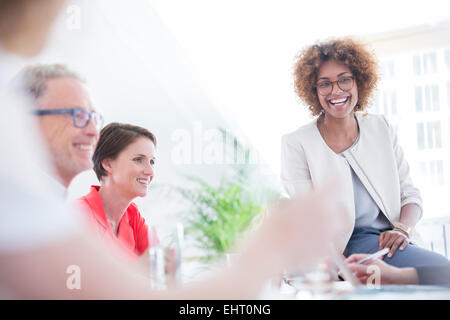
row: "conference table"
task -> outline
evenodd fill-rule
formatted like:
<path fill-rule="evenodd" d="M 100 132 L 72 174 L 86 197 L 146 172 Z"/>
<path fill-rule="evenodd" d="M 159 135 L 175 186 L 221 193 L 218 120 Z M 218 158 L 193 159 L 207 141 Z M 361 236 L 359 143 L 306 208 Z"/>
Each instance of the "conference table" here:
<path fill-rule="evenodd" d="M 334 281 L 330 283 L 326 289 L 322 288 L 319 289 L 306 286 L 294 286 L 287 284 L 284 280 L 280 283 L 268 282 L 259 297 L 260 299 L 275 300 L 281 299 L 286 300 L 450 300 L 450 288 L 437 286 L 413 285 L 390 285 L 368 286 L 363 285 L 355 286 L 346 281 Z"/>
<path fill-rule="evenodd" d="M 450 300 L 450 288 L 448 287 L 417 285 L 354 285 L 347 281 L 319 281 L 314 285 L 302 283 L 304 281 L 289 281 L 285 278 L 269 279 L 260 293 L 257 299 L 268 300 Z M 217 272 L 217 268 L 207 264 L 200 264 L 196 263 L 194 268 L 189 268 L 189 263 L 185 263 L 183 269 L 181 282 L 185 284 L 196 281 L 211 275 Z"/>

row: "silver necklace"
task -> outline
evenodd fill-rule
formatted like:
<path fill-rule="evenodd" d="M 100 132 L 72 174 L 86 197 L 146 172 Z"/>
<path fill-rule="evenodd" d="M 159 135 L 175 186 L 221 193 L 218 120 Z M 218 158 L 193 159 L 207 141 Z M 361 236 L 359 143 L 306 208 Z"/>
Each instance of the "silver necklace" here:
<path fill-rule="evenodd" d="M 325 121 L 324 117 L 323 117 L 321 122 L 320 122 L 322 129 L 322 135 L 325 141 L 327 141 L 327 137 L 328 135 L 325 123 L 323 122 Z M 359 127 L 357 120 L 355 118 L 356 126 L 356 134 L 354 138 L 352 138 L 352 142 L 351 145 L 353 145 L 358 137 Z"/>

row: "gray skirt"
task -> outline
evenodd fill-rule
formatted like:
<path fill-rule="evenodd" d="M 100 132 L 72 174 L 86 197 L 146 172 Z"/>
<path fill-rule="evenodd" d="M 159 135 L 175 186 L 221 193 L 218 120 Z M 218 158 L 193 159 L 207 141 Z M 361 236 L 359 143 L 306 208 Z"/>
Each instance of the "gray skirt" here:
<path fill-rule="evenodd" d="M 450 265 L 450 261 L 444 256 L 413 244 L 408 244 L 406 248 L 401 252 L 398 248 L 392 258 L 388 258 L 387 255 L 383 258 L 383 261 L 393 266 L 402 268 L 403 267 L 434 266 Z M 386 230 L 380 230 L 369 228 L 355 228 L 343 254 L 347 257 L 353 254 L 360 253 L 364 253 L 369 254 L 377 252 L 379 248 L 378 239 L 379 235 Z"/>

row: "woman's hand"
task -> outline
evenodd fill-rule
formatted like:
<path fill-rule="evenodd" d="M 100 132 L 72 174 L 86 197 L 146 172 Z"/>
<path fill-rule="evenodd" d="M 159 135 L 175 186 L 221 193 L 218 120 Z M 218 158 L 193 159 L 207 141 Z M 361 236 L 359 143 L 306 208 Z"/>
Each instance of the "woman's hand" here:
<path fill-rule="evenodd" d="M 307 195 L 295 197 L 289 200 L 282 200 L 270 210 L 271 214 L 265 218 L 263 224 L 256 231 L 234 259 L 234 266 L 241 266 L 239 273 L 246 273 L 246 277 L 250 274 L 255 277 L 258 273 L 268 277 L 281 272 L 297 272 L 300 266 L 313 265 L 321 261 L 332 253 L 332 244 L 336 240 L 338 220 L 340 209 L 337 205 L 335 199 L 331 196 L 324 197 L 324 194 L 329 196 L 336 187 L 336 181 L 324 187 L 315 189 Z"/>
<path fill-rule="evenodd" d="M 417 271 L 413 268 L 397 268 L 389 265 L 379 259 L 368 261 L 362 264 L 357 264 L 357 262 L 369 256 L 368 254 L 354 254 L 345 260 L 345 261 L 350 269 L 362 284 L 367 284 L 369 277 L 374 276 L 374 269 L 377 268 L 379 277 L 380 284 L 418 284 L 418 278 Z M 372 268 L 368 268 L 370 265 Z"/>
<path fill-rule="evenodd" d="M 380 278 L 378 280 L 380 284 L 387 284 L 396 283 L 397 268 L 390 266 L 384 262 L 380 258 L 369 261 L 362 264 L 358 264 L 357 262 L 369 256 L 368 254 L 354 254 L 345 260 L 350 270 L 357 278 L 361 284 L 367 284 L 369 277 L 373 276 L 373 267 L 370 269 L 367 267 L 371 266 L 375 266 L 379 269 L 378 274 Z"/>
<path fill-rule="evenodd" d="M 409 243 L 409 238 L 403 233 L 399 231 L 392 230 L 381 233 L 378 239 L 379 246 L 379 250 L 381 250 L 385 248 L 389 248 L 390 250 L 388 256 L 389 259 L 393 256 L 397 249 L 400 249 L 401 251 L 405 249 Z"/>

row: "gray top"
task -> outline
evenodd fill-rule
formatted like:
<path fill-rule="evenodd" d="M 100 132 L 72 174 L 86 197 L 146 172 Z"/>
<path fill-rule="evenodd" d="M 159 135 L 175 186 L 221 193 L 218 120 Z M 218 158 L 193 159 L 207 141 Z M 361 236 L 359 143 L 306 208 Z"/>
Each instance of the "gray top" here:
<path fill-rule="evenodd" d="M 355 228 L 362 228 L 360 227 L 372 228 L 380 230 L 384 229 L 391 228 L 391 225 L 389 221 L 386 217 L 381 211 L 368 192 L 353 169 L 349 163 L 350 170 L 352 175 L 353 188 L 354 192 L 355 214 Z M 359 134 L 358 137 L 350 148 L 357 144 L 359 140 Z M 340 153 L 341 156 L 344 157 L 342 153 Z"/>

